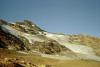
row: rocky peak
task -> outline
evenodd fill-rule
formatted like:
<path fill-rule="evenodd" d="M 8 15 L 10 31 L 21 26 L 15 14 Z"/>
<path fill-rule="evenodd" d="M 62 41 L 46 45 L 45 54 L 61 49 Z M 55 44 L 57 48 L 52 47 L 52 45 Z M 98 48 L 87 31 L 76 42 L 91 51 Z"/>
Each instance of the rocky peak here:
<path fill-rule="evenodd" d="M 19 22 L 19 21 L 13 24 L 10 24 L 11 27 L 19 31 L 30 34 L 40 34 L 41 31 L 41 33 L 45 30 L 43 30 L 37 26 L 37 25 L 32 22 L 28 20 L 24 20 L 23 22 Z"/>

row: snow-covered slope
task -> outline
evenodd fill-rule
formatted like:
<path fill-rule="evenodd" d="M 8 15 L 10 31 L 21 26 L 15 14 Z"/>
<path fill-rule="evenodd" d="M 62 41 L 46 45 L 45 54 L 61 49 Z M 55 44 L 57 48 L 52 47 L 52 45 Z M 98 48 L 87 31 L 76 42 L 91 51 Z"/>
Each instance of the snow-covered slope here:
<path fill-rule="evenodd" d="M 33 34 L 34 35 L 26 33 L 25 33 L 17 30 L 7 25 L 2 25 L 2 28 L 5 32 L 10 33 L 13 35 L 18 36 L 16 37 L 21 36 L 22 36 L 28 39 L 30 43 L 34 43 L 34 41 L 38 41 L 43 42 L 45 40 L 40 39 L 38 36 Z"/>
<path fill-rule="evenodd" d="M 74 52 L 79 56 L 80 56 L 80 58 L 84 59 L 88 59 L 100 61 L 100 57 L 98 56 L 96 56 L 96 55 L 92 48 L 87 46 L 82 45 L 80 44 L 81 45 L 76 44 L 72 44 L 67 42 L 68 38 L 66 36 L 62 35 L 54 34 L 45 32 L 45 33 L 47 37 L 55 40 L 62 45 L 63 45 L 67 48 L 68 48 Z"/>

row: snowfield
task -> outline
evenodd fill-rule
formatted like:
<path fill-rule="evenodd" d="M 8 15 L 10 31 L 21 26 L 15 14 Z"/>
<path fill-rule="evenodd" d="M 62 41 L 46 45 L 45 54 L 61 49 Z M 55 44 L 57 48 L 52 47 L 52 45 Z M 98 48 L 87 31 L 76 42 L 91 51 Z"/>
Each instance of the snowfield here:
<path fill-rule="evenodd" d="M 64 35 L 61 35 L 49 33 L 45 32 L 45 33 L 47 37 L 52 39 L 55 40 L 62 45 L 63 45 L 67 48 L 68 48 L 74 52 L 79 54 L 77 55 L 82 59 L 88 59 L 93 60 L 100 61 L 100 57 L 95 55 L 95 54 L 92 48 L 87 46 L 74 44 L 68 43 L 67 40 L 68 40 L 66 36 L 65 38 Z"/>

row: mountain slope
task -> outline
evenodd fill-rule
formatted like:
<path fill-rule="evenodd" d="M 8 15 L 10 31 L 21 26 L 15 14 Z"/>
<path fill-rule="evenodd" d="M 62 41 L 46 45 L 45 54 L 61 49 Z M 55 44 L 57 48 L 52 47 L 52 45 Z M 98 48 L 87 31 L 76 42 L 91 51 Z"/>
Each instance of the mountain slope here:
<path fill-rule="evenodd" d="M 0 48 L 4 49 L 15 50 L 19 52 L 26 53 L 30 54 L 30 53 L 42 56 L 42 57 L 46 57 L 51 58 L 65 60 L 76 60 L 74 59 L 80 60 L 78 59 L 91 60 L 100 61 L 100 39 L 95 37 L 88 36 L 82 35 L 69 35 L 53 33 L 47 32 L 41 29 L 35 24 L 30 21 L 26 20 L 22 22 L 10 23 L 5 22 L 7 21 L 1 20 L 0 21 Z"/>

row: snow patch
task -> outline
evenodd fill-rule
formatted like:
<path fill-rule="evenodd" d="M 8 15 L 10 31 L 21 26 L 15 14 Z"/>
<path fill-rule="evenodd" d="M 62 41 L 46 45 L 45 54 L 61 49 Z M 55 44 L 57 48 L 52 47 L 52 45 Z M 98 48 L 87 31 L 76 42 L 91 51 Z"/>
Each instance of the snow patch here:
<path fill-rule="evenodd" d="M 59 43 L 67 48 L 68 48 L 74 52 L 77 53 L 83 54 L 83 55 L 79 57 L 86 59 L 90 59 L 100 61 L 100 57 L 95 55 L 95 54 L 92 48 L 87 46 L 82 45 L 72 44 L 67 42 L 68 38 L 66 36 L 62 35 L 55 34 L 49 33 L 45 32 L 47 33 L 45 33 L 47 37 L 57 41 Z"/>
<path fill-rule="evenodd" d="M 74 60 L 79 58 L 71 57 L 64 56 L 56 55 L 51 55 L 45 54 L 41 54 L 42 57 L 45 57 L 54 59 L 65 60 Z"/>
<path fill-rule="evenodd" d="M 14 29 L 11 27 L 7 25 L 2 25 L 2 28 L 5 32 L 10 33 L 13 35 L 14 35 L 19 38 L 19 36 L 22 36 L 29 40 L 30 41 L 28 42 L 33 44 L 35 40 L 36 41 L 43 42 L 44 40 L 39 38 L 38 36 L 30 34 L 24 33 Z"/>
<path fill-rule="evenodd" d="M 7 25 L 2 25 L 2 29 L 7 33 L 11 33 L 11 34 L 16 36 L 17 38 L 18 36 L 17 31 L 11 27 Z"/>
<path fill-rule="evenodd" d="M 22 34 L 24 35 L 21 35 L 28 39 L 30 43 L 34 43 L 34 41 L 44 42 L 43 41 L 45 40 L 40 39 L 38 36 L 25 33 Z"/>

